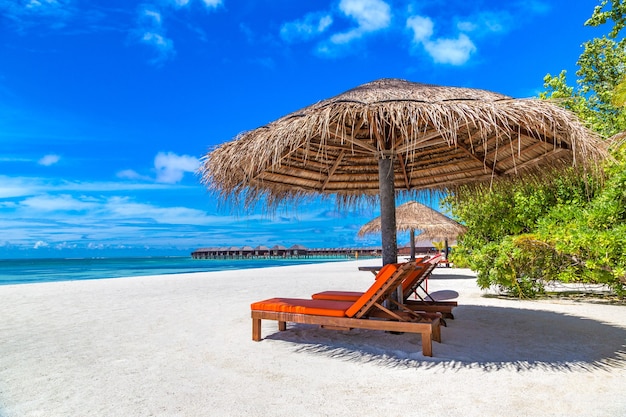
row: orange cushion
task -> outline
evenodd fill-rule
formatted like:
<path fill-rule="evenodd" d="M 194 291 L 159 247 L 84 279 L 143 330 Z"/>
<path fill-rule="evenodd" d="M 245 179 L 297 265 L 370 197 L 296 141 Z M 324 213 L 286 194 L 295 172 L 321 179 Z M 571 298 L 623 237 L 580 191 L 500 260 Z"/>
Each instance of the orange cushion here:
<path fill-rule="evenodd" d="M 399 268 L 394 264 L 388 264 L 380 270 L 375 282 L 345 313 L 347 317 L 353 317 L 373 296 L 377 291 L 381 289 L 384 285 L 391 277 L 397 270 Z"/>
<path fill-rule="evenodd" d="M 312 299 L 342 301 L 356 301 L 364 294 L 363 292 L 347 291 L 325 291 L 311 295 Z M 402 287 L 405 297 L 409 297 L 410 291 L 407 295 L 407 292 L 417 281 L 423 277 L 427 264 L 419 263 L 402 282 Z"/>
<path fill-rule="evenodd" d="M 425 269 L 425 264 L 418 264 L 409 274 L 402 282 L 402 287 L 404 293 L 410 288 L 423 276 Z"/>
<path fill-rule="evenodd" d="M 354 302 L 358 300 L 364 293 L 363 292 L 345 291 L 326 291 L 318 293 L 312 295 L 312 299 L 327 300 L 343 301 Z"/>
<path fill-rule="evenodd" d="M 388 264 L 386 265 L 385 265 L 380 269 L 376 275 L 375 280 L 384 279 L 388 279 L 398 266 L 400 264 Z M 393 272 L 389 272 L 393 270 Z"/>
<path fill-rule="evenodd" d="M 289 298 L 274 298 L 257 302 L 251 304 L 251 310 L 260 311 L 268 311 L 315 315 L 339 317 L 344 317 L 346 311 L 353 303 L 349 302 L 320 300 L 313 300 Z"/>

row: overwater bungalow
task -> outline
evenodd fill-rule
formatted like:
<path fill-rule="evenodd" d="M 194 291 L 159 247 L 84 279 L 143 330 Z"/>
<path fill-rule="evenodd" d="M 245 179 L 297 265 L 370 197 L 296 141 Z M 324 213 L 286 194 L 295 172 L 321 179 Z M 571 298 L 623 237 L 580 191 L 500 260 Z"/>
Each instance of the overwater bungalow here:
<path fill-rule="evenodd" d="M 270 248 L 266 246 L 262 245 L 260 245 L 254 248 L 254 257 L 265 257 L 263 258 L 269 257 L 270 253 Z"/>
<path fill-rule="evenodd" d="M 271 256 L 274 257 L 286 257 L 288 251 L 286 247 L 278 244 L 271 247 Z"/>
<path fill-rule="evenodd" d="M 295 244 L 290 247 L 289 250 L 291 252 L 290 255 L 294 257 L 306 257 L 308 253 L 308 249 L 302 245 Z"/>

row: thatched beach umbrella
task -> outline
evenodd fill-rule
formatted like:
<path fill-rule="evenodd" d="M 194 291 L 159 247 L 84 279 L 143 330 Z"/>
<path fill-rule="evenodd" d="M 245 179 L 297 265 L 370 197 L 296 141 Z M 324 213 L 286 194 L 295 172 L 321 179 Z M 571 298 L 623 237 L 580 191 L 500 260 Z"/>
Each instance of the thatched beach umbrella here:
<path fill-rule="evenodd" d="M 604 155 L 599 140 L 569 112 L 549 102 L 531 99 L 521 100 L 482 90 L 435 86 L 394 79 L 380 79 L 360 86 L 287 115 L 269 124 L 242 134 L 207 154 L 200 169 L 203 183 L 225 200 L 250 205 L 261 200 L 272 206 L 283 200 L 316 195 L 335 195 L 340 203 L 353 203 L 366 196 L 379 197 L 381 207 L 383 264 L 397 261 L 395 212 L 396 192 L 454 188 L 459 185 L 475 182 L 488 182 L 495 178 L 511 176 L 527 171 L 539 172 L 542 166 L 571 165 Z"/>
<path fill-rule="evenodd" d="M 411 250 L 410 255 L 411 259 L 415 259 L 415 230 L 421 231 L 420 238 L 429 239 L 441 238 L 445 240 L 446 244 L 445 253 L 447 259 L 448 251 L 448 239 L 455 239 L 460 234 L 466 231 L 467 228 L 454 220 L 423 204 L 414 201 L 410 201 L 397 207 L 396 212 L 396 225 L 397 231 L 409 231 Z M 361 236 L 381 231 L 381 218 L 380 216 L 367 223 L 359 230 L 358 235 Z"/>

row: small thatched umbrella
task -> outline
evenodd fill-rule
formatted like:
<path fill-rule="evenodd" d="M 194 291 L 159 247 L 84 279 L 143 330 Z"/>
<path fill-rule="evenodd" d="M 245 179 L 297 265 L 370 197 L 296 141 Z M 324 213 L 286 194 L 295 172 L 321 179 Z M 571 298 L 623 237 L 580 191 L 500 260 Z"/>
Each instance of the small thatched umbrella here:
<path fill-rule="evenodd" d="M 426 239 L 441 238 L 445 239 L 446 244 L 445 253 L 447 259 L 448 251 L 448 239 L 455 238 L 460 234 L 466 231 L 466 227 L 433 209 L 415 201 L 410 201 L 397 207 L 396 212 L 396 227 L 398 231 L 410 231 L 411 259 L 415 259 L 415 230 L 421 231 L 420 236 Z M 381 217 L 377 217 L 364 225 L 359 231 L 357 235 L 362 236 L 376 232 L 380 232 L 381 228 Z"/>
<path fill-rule="evenodd" d="M 395 192 L 454 188 L 459 185 L 476 182 L 489 182 L 495 178 L 512 176 L 525 171 L 539 172 L 542 167 L 576 164 L 605 155 L 600 141 L 569 112 L 549 102 L 531 99 L 521 100 L 482 90 L 435 86 L 394 79 L 381 79 L 358 87 L 285 116 L 267 125 L 242 134 L 207 154 L 200 169 L 203 182 L 224 200 L 252 204 L 260 200 L 272 205 L 284 200 L 319 194 L 337 196 L 339 203 L 350 203 L 367 196 L 379 197 L 381 205 L 383 265 L 397 261 L 395 206 Z"/>

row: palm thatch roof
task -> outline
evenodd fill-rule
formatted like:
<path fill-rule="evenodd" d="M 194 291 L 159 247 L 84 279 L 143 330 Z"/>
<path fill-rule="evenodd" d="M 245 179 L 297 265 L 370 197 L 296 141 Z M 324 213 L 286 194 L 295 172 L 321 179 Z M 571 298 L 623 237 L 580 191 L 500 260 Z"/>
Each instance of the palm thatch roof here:
<path fill-rule="evenodd" d="M 517 99 L 484 90 L 429 85 L 396 79 L 381 79 L 360 86 L 287 115 L 267 125 L 241 134 L 234 140 L 218 147 L 207 154 L 199 171 L 203 182 L 224 201 L 241 201 L 251 204 L 263 197 L 269 205 L 286 199 L 319 194 L 334 194 L 342 201 L 353 201 L 363 196 L 373 196 L 379 193 L 379 159 L 393 159 L 393 182 L 396 192 L 453 188 L 468 183 L 482 182 L 536 170 L 543 166 L 580 165 L 603 158 L 606 151 L 598 137 L 585 128 L 574 115 L 550 102 L 533 99 Z"/>
<path fill-rule="evenodd" d="M 452 239 L 456 237 L 467 230 L 465 226 L 429 207 L 415 201 L 411 201 L 397 207 L 396 212 L 396 227 L 398 231 L 406 231 L 417 230 L 421 231 L 419 237 L 425 239 L 430 239 L 445 238 Z M 381 218 L 378 217 L 363 225 L 357 235 L 362 236 L 381 231 Z"/>
<path fill-rule="evenodd" d="M 621 132 L 614 135 L 607 139 L 607 144 L 609 144 L 609 147 L 618 148 L 626 144 L 626 132 Z"/>

